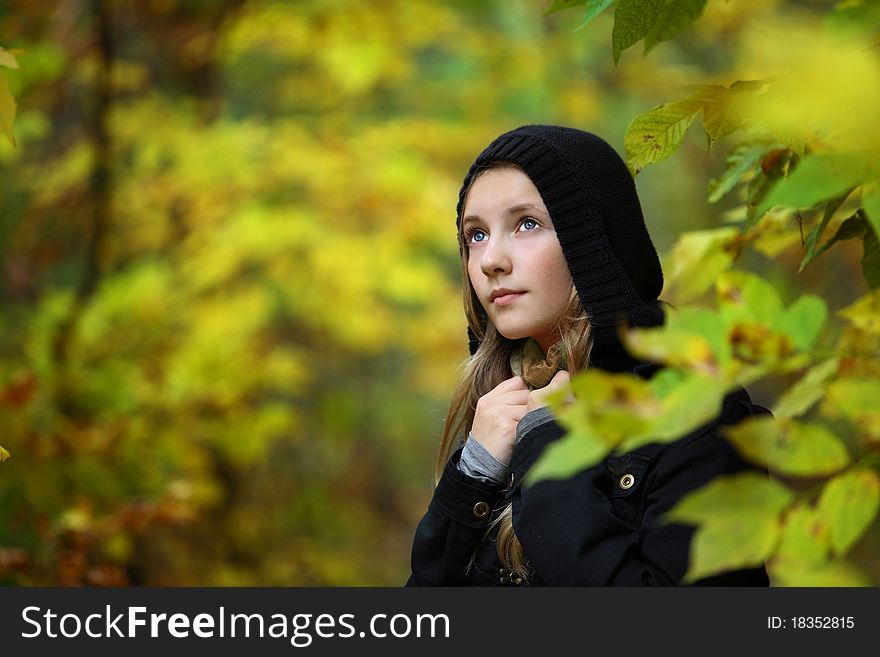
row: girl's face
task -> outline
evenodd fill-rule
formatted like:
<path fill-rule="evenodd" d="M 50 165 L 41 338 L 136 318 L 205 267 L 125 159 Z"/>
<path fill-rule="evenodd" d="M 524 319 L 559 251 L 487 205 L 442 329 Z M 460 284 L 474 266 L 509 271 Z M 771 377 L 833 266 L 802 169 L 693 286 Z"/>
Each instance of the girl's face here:
<path fill-rule="evenodd" d="M 554 324 L 569 305 L 572 279 L 552 222 L 540 194 L 528 176 L 517 168 L 495 168 L 479 176 L 469 190 L 463 210 L 462 230 L 468 250 L 467 268 L 471 284 L 490 321 L 501 334 L 509 339 L 533 337 L 545 352 L 559 339 L 554 333 Z M 516 293 L 498 296 L 502 290 Z"/>

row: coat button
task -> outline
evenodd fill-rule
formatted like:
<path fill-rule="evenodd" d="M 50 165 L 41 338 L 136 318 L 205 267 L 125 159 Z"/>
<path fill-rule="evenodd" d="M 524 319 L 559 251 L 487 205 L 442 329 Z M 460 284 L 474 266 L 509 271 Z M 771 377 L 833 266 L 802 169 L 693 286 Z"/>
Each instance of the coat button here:
<path fill-rule="evenodd" d="M 625 490 L 629 489 L 633 486 L 635 482 L 635 477 L 631 474 L 627 473 L 622 476 L 619 482 L 620 488 Z"/>
<path fill-rule="evenodd" d="M 486 517 L 490 511 L 490 507 L 488 503 L 482 501 L 475 504 L 473 508 L 473 512 L 476 517 L 481 519 Z"/>

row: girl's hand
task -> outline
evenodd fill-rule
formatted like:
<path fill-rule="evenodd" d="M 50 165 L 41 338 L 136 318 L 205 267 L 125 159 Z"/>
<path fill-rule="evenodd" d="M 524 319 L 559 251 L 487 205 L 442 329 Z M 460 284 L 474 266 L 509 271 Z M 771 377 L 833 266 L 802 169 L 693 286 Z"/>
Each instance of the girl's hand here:
<path fill-rule="evenodd" d="M 481 445 L 495 458 L 504 465 L 508 465 L 516 440 L 516 427 L 522 417 L 527 411 L 526 405 L 531 393 L 521 377 L 515 376 L 504 381 L 478 400 L 471 432 Z"/>
<path fill-rule="evenodd" d="M 547 398 L 549 395 L 559 390 L 569 388 L 570 376 L 566 370 L 560 370 L 544 388 L 539 388 L 531 391 L 528 397 L 526 405 L 526 412 L 548 405 Z M 570 392 L 567 402 L 570 403 L 574 401 L 574 396 Z"/>

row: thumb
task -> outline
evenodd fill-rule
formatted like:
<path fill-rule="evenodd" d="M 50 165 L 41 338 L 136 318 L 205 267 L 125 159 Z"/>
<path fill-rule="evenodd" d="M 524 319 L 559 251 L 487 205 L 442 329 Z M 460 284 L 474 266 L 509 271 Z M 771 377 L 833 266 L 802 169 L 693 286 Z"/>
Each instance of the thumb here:
<path fill-rule="evenodd" d="M 569 372 L 565 370 L 559 370 L 548 385 L 548 390 L 556 390 L 569 387 L 570 379 L 571 378 Z M 566 399 L 566 403 L 571 403 L 575 401 L 574 394 L 570 391 Z"/>
<path fill-rule="evenodd" d="M 551 380 L 548 386 L 558 387 L 567 384 L 570 380 L 570 376 L 567 370 L 559 370 L 554 376 Z"/>

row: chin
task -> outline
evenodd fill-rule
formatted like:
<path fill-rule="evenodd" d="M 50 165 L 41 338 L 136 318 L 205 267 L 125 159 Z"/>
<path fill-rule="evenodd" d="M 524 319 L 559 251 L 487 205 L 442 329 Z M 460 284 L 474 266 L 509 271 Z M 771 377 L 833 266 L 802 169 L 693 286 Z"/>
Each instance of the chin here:
<path fill-rule="evenodd" d="M 505 327 L 496 325 L 496 330 L 504 337 L 510 340 L 515 340 L 527 338 L 537 333 L 538 332 L 522 327 Z"/>

